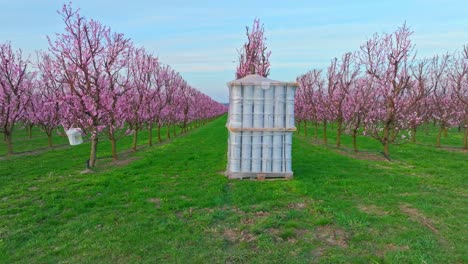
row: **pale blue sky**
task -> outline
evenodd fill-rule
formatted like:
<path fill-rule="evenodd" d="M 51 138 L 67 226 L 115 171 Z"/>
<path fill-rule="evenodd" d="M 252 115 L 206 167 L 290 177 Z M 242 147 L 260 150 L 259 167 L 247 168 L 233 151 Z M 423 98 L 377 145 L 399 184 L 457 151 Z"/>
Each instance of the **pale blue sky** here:
<path fill-rule="evenodd" d="M 401 0 L 389 1 L 241 1 L 182 1 L 178 0 L 166 1 L 143 1 L 81 0 L 73 2 L 73 6 L 80 8 L 83 15 L 100 21 L 117 32 L 121 32 L 132 39 L 136 45 L 144 47 L 159 57 L 162 62 L 170 65 L 177 71 L 194 87 L 222 102 L 228 101 L 227 82 L 233 79 L 238 56 L 237 51 L 245 41 L 245 26 L 251 25 L 254 18 L 258 17 L 265 26 L 267 45 L 272 52 L 271 59 L 271 79 L 293 81 L 296 76 L 310 69 L 326 67 L 331 58 L 341 56 L 344 52 L 356 50 L 375 32 L 392 32 L 405 21 L 414 32 L 413 39 L 418 51 L 418 57 L 459 50 L 468 40 L 468 1 L 405 1 Z M 64 26 L 56 12 L 65 1 L 51 0 L 0 0 L 0 42 L 11 41 L 14 47 L 21 48 L 27 53 L 34 54 L 34 50 L 44 49 L 48 47 L 46 35 L 53 36 L 55 32 L 61 32 Z"/>

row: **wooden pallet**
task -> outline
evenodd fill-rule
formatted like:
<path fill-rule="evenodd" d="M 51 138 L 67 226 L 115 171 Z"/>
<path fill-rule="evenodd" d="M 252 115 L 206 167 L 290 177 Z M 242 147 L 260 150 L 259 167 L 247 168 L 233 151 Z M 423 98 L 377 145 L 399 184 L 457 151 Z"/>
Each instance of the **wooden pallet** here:
<path fill-rule="evenodd" d="M 243 172 L 226 172 L 226 176 L 230 179 L 249 179 L 264 180 L 269 179 L 267 180 L 276 179 L 283 179 L 288 180 L 293 178 L 293 173 L 263 173 Z"/>
<path fill-rule="evenodd" d="M 297 131 L 297 129 L 296 127 L 288 128 L 234 128 L 227 126 L 227 129 L 231 132 L 293 132 Z"/>

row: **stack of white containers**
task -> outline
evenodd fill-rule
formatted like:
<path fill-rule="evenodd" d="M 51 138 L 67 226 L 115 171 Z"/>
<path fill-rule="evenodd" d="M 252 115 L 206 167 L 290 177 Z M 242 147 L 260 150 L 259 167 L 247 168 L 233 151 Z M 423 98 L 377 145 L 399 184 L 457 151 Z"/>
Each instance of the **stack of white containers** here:
<path fill-rule="evenodd" d="M 253 74 L 240 79 L 229 82 L 230 101 L 227 127 L 229 131 L 227 177 L 232 178 L 263 178 L 280 177 L 291 178 L 293 174 L 291 166 L 291 156 L 292 132 L 296 130 L 294 119 L 294 98 L 297 84 L 271 80 L 259 75 Z"/>

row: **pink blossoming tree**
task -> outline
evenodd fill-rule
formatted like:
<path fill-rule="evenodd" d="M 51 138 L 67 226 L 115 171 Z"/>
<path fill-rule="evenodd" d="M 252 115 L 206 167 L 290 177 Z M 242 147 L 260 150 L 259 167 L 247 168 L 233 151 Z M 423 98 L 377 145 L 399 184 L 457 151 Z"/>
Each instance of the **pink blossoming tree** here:
<path fill-rule="evenodd" d="M 0 44 L 0 133 L 4 134 L 4 139 L 7 145 L 7 152 L 9 155 L 13 154 L 13 150 L 12 135 L 15 124 L 27 113 L 27 107 L 31 97 L 33 86 L 34 73 L 28 72 L 29 60 L 23 58 L 21 50 L 15 50 L 11 47 L 11 43 L 7 42 L 7 43 Z"/>
<path fill-rule="evenodd" d="M 264 29 L 263 25 L 260 25 L 260 19 L 254 19 L 253 25 L 251 31 L 249 31 L 249 27 L 246 28 L 247 41 L 239 52 L 239 63 L 237 67 L 236 75 L 236 79 L 238 79 L 254 73 L 258 74 L 265 77 L 269 76 L 270 68 L 270 63 L 269 59 L 272 52 L 267 51 L 266 43 L 266 39 L 264 35 Z"/>

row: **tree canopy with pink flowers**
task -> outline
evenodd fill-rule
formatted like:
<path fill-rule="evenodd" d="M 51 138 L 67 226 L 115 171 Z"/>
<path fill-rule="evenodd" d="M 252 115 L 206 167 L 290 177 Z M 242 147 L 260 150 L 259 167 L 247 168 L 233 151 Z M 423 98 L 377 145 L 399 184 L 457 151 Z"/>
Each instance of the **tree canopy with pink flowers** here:
<path fill-rule="evenodd" d="M 432 121 L 440 127 L 436 145 L 440 147 L 440 135 L 450 127 L 457 126 L 464 129 L 463 148 L 468 150 L 468 106 L 468 45 L 465 45 L 462 52 L 435 57 L 431 59 L 417 59 L 415 47 L 411 40 L 412 31 L 404 24 L 392 33 L 376 34 L 362 45 L 358 51 L 345 53 L 340 60 L 333 58 L 325 76 L 320 70 L 313 70 L 297 77 L 299 87 L 296 97 L 296 114 L 300 123 L 307 129 L 307 123 L 313 123 L 315 127 L 322 125 L 324 132 L 324 143 L 327 138 L 326 134 L 327 124 L 331 123 L 336 124 L 336 146 L 340 148 L 340 138 L 343 131 L 349 133 L 353 138 L 354 151 L 358 151 L 356 137 L 361 133 L 374 138 L 382 144 L 384 157 L 390 158 L 390 145 L 411 139 L 416 143 L 416 133 L 419 126 Z"/>
<path fill-rule="evenodd" d="M 246 29 L 247 41 L 239 52 L 239 60 L 236 72 L 236 79 L 239 79 L 253 73 L 266 77 L 269 75 L 270 69 L 270 63 L 269 59 L 272 52 L 267 51 L 266 41 L 266 37 L 264 35 L 264 26 L 260 24 L 260 20 L 255 18 L 251 30 L 247 26 Z"/>
<path fill-rule="evenodd" d="M 53 130 L 62 125 L 65 130 L 72 127 L 79 128 L 90 138 L 91 144 L 89 166 L 94 167 L 96 163 L 97 148 L 100 137 L 107 137 L 111 143 L 113 160 L 117 159 L 117 140 L 126 134 L 133 134 L 134 139 L 133 150 L 136 150 L 136 141 L 139 130 L 146 127 L 151 131 L 153 127 L 170 126 L 180 126 L 184 132 L 191 123 L 199 123 L 225 113 L 227 108 L 189 85 L 171 66 L 160 63 L 159 59 L 142 48 L 135 47 L 131 40 L 120 33 L 113 32 L 110 28 L 95 20 L 83 17 L 77 9 L 73 9 L 71 5 L 65 5 L 58 13 L 62 17 L 65 27 L 64 31 L 49 38 L 49 48 L 47 52 L 40 52 L 36 69 L 34 72 L 29 59 L 24 58 L 20 50 L 15 51 L 9 43 L 0 44 L 0 132 L 4 134 L 9 154 L 13 154 L 12 133 L 15 125 L 20 121 L 36 125 L 44 130 L 49 139 L 49 147 L 53 144 L 51 137 Z M 147 143 L 152 145 L 152 134 Z"/>

